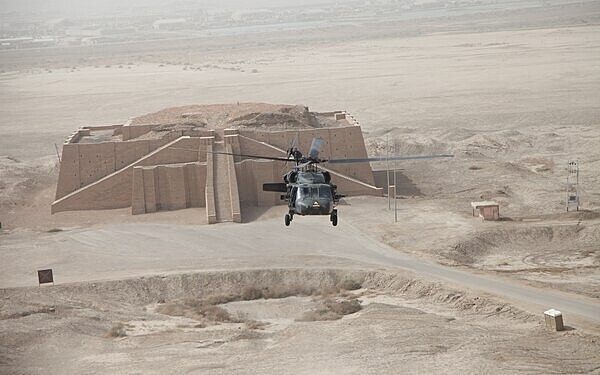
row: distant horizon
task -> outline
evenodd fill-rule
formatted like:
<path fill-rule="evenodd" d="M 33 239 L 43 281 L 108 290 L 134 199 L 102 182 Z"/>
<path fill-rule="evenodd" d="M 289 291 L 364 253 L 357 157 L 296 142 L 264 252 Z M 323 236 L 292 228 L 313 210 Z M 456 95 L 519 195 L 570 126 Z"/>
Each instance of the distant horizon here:
<path fill-rule="evenodd" d="M 182 0 L 131 0 L 127 2 L 116 0 L 79 0 L 74 3 L 69 0 L 54 0 L 50 1 L 40 0 L 0 0 L 0 13 L 13 12 L 35 13 L 40 12 L 61 13 L 67 16 L 87 15 L 107 13 L 122 10 L 132 9 L 144 7 L 155 7 L 158 9 L 174 6 L 191 7 L 189 6 L 226 9 L 233 8 L 251 9 L 260 8 L 270 8 L 286 6 L 295 6 L 337 3 L 332 0 L 302 0 L 298 1 L 272 0 L 258 0 L 250 2 L 239 0 L 202 0 L 198 1 Z"/>
<path fill-rule="evenodd" d="M 532 6 L 542 6 L 562 4 L 579 4 L 589 2 L 600 2 L 596 0 L 526 0 L 522 1 L 506 0 L 372 0 L 349 0 L 345 1 L 325 0 L 255 0 L 251 2 L 240 0 L 133 0 L 125 2 L 118 0 L 79 0 L 74 2 L 70 0 L 0 0 L 0 13 L 46 14 L 58 18 L 104 16 L 145 8 L 162 11 L 167 10 L 171 11 L 195 9 L 217 9 L 230 10 L 283 8 L 309 6 L 330 6 L 341 7 L 353 4 L 361 8 L 380 5 L 421 5 L 427 3 L 436 3 L 440 6 L 454 7 L 457 5 L 466 7 L 470 6 L 493 5 L 502 7 L 505 3 L 511 9 Z"/>

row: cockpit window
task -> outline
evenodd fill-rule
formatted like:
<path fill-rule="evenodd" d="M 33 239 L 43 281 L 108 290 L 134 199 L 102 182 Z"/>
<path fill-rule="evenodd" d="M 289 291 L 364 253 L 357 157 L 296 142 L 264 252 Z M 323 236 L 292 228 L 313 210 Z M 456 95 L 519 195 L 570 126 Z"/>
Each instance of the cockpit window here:
<path fill-rule="evenodd" d="M 324 185 L 319 187 L 319 195 L 321 198 L 325 198 L 330 199 L 332 198 L 330 186 L 326 185 Z"/>
<path fill-rule="evenodd" d="M 329 185 L 319 185 L 315 186 L 301 186 L 298 190 L 298 198 L 302 199 L 303 198 L 322 198 L 331 199 L 331 189 Z"/>

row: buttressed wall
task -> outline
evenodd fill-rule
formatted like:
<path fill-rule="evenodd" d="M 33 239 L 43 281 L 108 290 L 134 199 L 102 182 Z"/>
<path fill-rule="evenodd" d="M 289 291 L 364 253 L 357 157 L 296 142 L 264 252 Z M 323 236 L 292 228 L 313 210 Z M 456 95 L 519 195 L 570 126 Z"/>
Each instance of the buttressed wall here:
<path fill-rule="evenodd" d="M 206 163 L 192 163 L 151 166 L 147 167 L 137 166 L 133 168 L 132 197 L 132 214 L 148 213 L 163 210 L 174 210 L 192 207 L 205 207 Z"/>
<path fill-rule="evenodd" d="M 243 104 L 247 107 L 223 108 L 208 107 L 207 113 L 216 113 L 221 109 L 242 114 L 226 123 L 219 117 L 220 125 L 243 124 L 235 128 L 219 127 L 208 129 L 211 118 L 201 111 L 206 107 L 189 107 L 170 109 L 166 115 L 160 112 L 146 116 L 153 122 L 137 120 L 121 125 L 82 128 L 71 135 L 64 144 L 55 201 L 52 205 L 52 213 L 74 210 L 89 210 L 131 207 L 132 214 L 137 214 L 194 207 L 207 207 L 208 222 L 241 221 L 241 211 L 245 205 L 271 206 L 284 203 L 279 199 L 279 193 L 261 191 L 264 182 L 282 182 L 282 176 L 291 167 L 282 162 L 227 156 L 219 152 L 279 157 L 285 157 L 285 150 L 294 142 L 297 149 L 307 152 L 314 137 L 322 137 L 325 141 L 320 154 L 321 159 L 354 158 L 367 158 L 367 153 L 360 127 L 348 120 L 353 118 L 345 113 L 314 114 L 304 107 Z M 354 164 L 337 164 L 325 165 L 340 193 L 348 195 L 382 195 L 381 189 L 375 187 L 369 162 Z M 329 127 L 306 127 L 289 129 L 290 114 L 298 113 L 296 117 L 313 124 L 317 121 L 325 122 Z M 277 130 L 257 129 L 247 125 L 251 121 L 285 121 Z M 257 106 L 271 110 L 268 114 L 252 112 Z M 179 122 L 172 120 L 178 114 L 185 121 Z"/>

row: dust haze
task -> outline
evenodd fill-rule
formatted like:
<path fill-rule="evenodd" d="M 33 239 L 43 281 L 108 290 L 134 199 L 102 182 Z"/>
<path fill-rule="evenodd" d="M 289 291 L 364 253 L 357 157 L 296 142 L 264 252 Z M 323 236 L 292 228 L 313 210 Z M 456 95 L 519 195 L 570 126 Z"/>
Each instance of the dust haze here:
<path fill-rule="evenodd" d="M 600 1 L 545 0 L 421 1 L 49 1 L 0 1 L 0 373 L 9 373 L 389 373 L 574 373 L 598 371 L 600 360 L 600 108 Z M 453 154 L 453 159 L 397 162 L 398 198 L 357 196 L 345 197 L 339 206 L 340 224 L 335 228 L 323 217 L 298 217 L 289 228 L 284 226 L 285 206 L 243 208 L 242 224 L 224 223 L 209 225 L 203 207 L 131 216 L 131 209 L 49 213 L 55 197 L 62 143 L 81 126 L 124 124 L 132 118 L 175 106 L 240 103 L 262 109 L 261 103 L 302 105 L 314 111 L 346 111 L 359 121 L 369 156 Z M 579 210 L 565 210 L 567 166 L 570 161 L 579 162 Z M 483 221 L 472 214 L 471 201 L 492 200 L 499 204 L 501 221 Z M 545 329 L 543 310 L 562 310 L 567 330 L 558 332 Z M 53 268 L 56 285 L 38 287 L 36 269 Z M 376 185 L 387 191 L 386 164 L 372 163 Z"/>

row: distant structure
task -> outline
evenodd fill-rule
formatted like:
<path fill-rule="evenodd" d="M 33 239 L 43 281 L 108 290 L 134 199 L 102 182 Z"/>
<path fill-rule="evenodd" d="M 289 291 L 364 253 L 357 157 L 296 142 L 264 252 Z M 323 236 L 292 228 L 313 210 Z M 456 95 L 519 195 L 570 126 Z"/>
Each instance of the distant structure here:
<path fill-rule="evenodd" d="M 176 30 L 180 30 L 185 28 L 186 24 L 186 18 L 172 18 L 170 19 L 162 19 L 156 20 L 153 24 L 153 29 L 158 31 L 159 30 L 170 30 L 168 31 Z"/>
<path fill-rule="evenodd" d="M 566 211 L 573 210 L 578 211 L 580 206 L 579 195 L 579 169 L 577 161 L 570 161 L 567 166 L 567 170 L 566 197 Z"/>
<path fill-rule="evenodd" d="M 477 210 L 479 216 L 485 221 L 495 221 L 499 220 L 499 204 L 494 201 L 481 201 L 479 202 L 471 202 L 473 213 L 474 217 Z"/>
<path fill-rule="evenodd" d="M 11 49 L 32 48 L 49 47 L 57 45 L 57 40 L 51 37 L 38 38 L 28 37 L 19 37 L 17 38 L 4 38 L 0 39 L 0 50 Z"/>
<path fill-rule="evenodd" d="M 283 174 L 291 167 L 290 163 L 226 155 L 221 153 L 282 157 L 294 139 L 299 150 L 309 150 L 313 137 L 322 137 L 325 141 L 321 154 L 324 159 L 337 158 L 366 158 L 367 153 L 360 127 L 349 121 L 350 116 L 341 116 L 341 111 L 322 113 L 311 112 L 303 106 L 242 103 L 229 105 L 191 106 L 171 108 L 132 119 L 125 124 L 81 128 L 72 134 L 63 145 L 55 202 L 51 206 L 52 213 L 64 211 L 110 209 L 131 207 L 132 215 L 191 207 L 206 207 L 207 221 L 211 223 L 228 221 L 241 222 L 243 206 L 269 206 L 281 204 L 278 193 L 261 191 L 264 182 L 281 182 Z M 374 186 L 373 174 L 369 162 L 354 164 L 339 164 L 327 166 L 340 192 L 347 195 L 382 195 L 382 189 Z"/>

